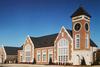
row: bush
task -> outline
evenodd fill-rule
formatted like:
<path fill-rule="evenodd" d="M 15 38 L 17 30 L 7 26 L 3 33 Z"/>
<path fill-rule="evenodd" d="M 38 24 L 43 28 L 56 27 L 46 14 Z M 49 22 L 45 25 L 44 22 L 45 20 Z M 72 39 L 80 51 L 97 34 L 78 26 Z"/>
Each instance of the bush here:
<path fill-rule="evenodd" d="M 84 57 L 81 61 L 81 65 L 86 65 L 86 64 Z"/>
<path fill-rule="evenodd" d="M 49 64 L 54 64 L 52 62 L 52 58 L 49 59 Z"/>

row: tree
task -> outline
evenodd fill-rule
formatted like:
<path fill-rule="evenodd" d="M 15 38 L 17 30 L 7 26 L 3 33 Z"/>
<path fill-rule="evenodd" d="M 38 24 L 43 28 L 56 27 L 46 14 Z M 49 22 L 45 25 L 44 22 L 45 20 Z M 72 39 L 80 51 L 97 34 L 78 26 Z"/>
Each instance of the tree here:
<path fill-rule="evenodd" d="M 84 57 L 83 58 L 81 61 L 81 65 L 86 65 L 86 63 Z"/>

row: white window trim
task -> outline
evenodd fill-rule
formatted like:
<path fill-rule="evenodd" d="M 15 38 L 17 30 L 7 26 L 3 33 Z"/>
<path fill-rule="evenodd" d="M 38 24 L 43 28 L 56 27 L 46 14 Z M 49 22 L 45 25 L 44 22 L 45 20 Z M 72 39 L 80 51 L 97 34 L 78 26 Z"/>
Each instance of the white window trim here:
<path fill-rule="evenodd" d="M 52 62 L 53 60 L 53 51 L 54 50 L 50 49 L 48 51 L 48 63 L 50 59 L 49 58 L 49 54 L 52 54 Z"/>
<path fill-rule="evenodd" d="M 21 50 L 20 53 L 20 60 L 22 63 L 24 58 L 23 57 L 23 50 Z M 22 58 L 21 59 L 21 57 L 22 57 Z"/>
<path fill-rule="evenodd" d="M 25 46 L 25 53 L 27 51 L 31 51 L 31 46 L 32 45 L 28 44 Z M 30 48 L 27 49 L 27 47 L 30 47 Z"/>
<path fill-rule="evenodd" d="M 20 56 L 20 61 L 23 62 L 23 56 Z"/>
<path fill-rule="evenodd" d="M 42 53 L 42 62 L 44 62 L 48 61 L 47 60 L 46 50 L 43 50 Z M 43 60 L 43 56 L 45 53 L 46 57 L 46 60 L 45 61 Z"/>
<path fill-rule="evenodd" d="M 41 55 L 40 51 L 37 51 L 37 61 L 40 62 L 41 60 Z M 38 60 L 38 55 L 40 55 L 40 60 Z"/>
<path fill-rule="evenodd" d="M 61 39 L 60 39 L 57 44 L 58 45 L 57 50 L 57 60 L 59 64 L 59 62 L 62 63 L 62 62 L 65 63 L 69 61 L 69 60 L 68 58 L 66 62 L 63 61 L 59 61 L 59 57 L 60 55 L 60 57 L 66 55 L 69 59 L 69 42 L 66 38 L 65 40 L 66 40 L 68 44 L 66 46 L 68 47 L 63 46 L 65 47 L 61 46 L 63 47 L 59 46 L 59 43 Z M 63 49 L 61 48 L 67 49 L 67 54 L 61 55 L 59 54 L 59 50 L 60 48 Z M 63 37 L 62 39 L 64 39 Z M 61 60 L 61 57 L 60 59 Z"/>
<path fill-rule="evenodd" d="M 89 36 L 90 35 L 86 34 L 85 41 L 85 48 L 87 48 L 88 50 L 89 46 Z M 87 44 L 86 42 L 87 39 Z"/>
<path fill-rule="evenodd" d="M 53 53 L 49 53 L 48 56 L 48 63 L 50 60 L 49 55 L 52 54 L 52 58 L 51 58 L 53 62 Z"/>
<path fill-rule="evenodd" d="M 75 49 L 80 49 L 80 34 L 76 34 L 75 37 Z M 77 48 L 77 44 L 76 40 L 79 39 L 79 48 Z M 76 38 L 77 35 L 79 35 L 79 38 Z"/>
<path fill-rule="evenodd" d="M 79 32 L 82 28 L 82 24 L 80 22 L 75 22 L 75 24 L 73 26 L 73 30 L 76 32 Z M 75 25 L 78 23 L 81 25 L 81 26 L 79 30 L 77 31 L 75 29 Z"/>
<path fill-rule="evenodd" d="M 27 56 L 26 58 L 26 62 L 31 62 L 31 57 Z M 30 58 L 30 60 L 27 60 L 27 58 Z"/>
<path fill-rule="evenodd" d="M 88 21 L 86 21 L 84 25 L 84 28 L 86 32 L 88 32 L 90 31 L 90 25 Z M 86 30 L 85 26 L 86 22 L 88 25 L 88 31 Z"/>
<path fill-rule="evenodd" d="M 31 60 L 31 45 L 29 44 L 27 44 L 24 49 L 25 51 L 25 57 L 26 61 L 25 59 L 26 62 L 31 62 L 32 58 Z M 26 56 L 26 52 L 30 52 L 30 55 L 28 56 Z M 30 57 L 30 61 L 27 61 L 26 57 L 27 58 Z M 27 48 L 28 47 L 30 48 Z"/>

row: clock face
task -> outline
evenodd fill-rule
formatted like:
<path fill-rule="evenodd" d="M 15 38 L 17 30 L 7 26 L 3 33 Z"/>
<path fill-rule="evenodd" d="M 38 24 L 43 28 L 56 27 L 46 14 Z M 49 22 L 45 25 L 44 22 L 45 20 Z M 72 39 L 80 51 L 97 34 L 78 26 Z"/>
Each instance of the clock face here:
<path fill-rule="evenodd" d="M 74 27 L 75 31 L 79 31 L 81 27 L 81 24 L 80 23 L 76 23 Z"/>
<path fill-rule="evenodd" d="M 85 30 L 88 31 L 89 30 L 89 26 L 87 22 L 85 25 Z"/>

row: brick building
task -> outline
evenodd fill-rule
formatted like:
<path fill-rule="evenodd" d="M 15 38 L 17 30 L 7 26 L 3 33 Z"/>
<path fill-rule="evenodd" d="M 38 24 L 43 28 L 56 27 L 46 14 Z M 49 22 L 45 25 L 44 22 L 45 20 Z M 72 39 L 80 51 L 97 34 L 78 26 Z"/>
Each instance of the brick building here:
<path fill-rule="evenodd" d="M 19 47 L 15 47 L 7 46 L 3 46 L 1 47 L 0 48 L 0 63 L 17 63 L 17 59 L 18 58 L 17 55 L 18 57 L 17 53 L 18 55 L 17 51 L 19 50 Z"/>
<path fill-rule="evenodd" d="M 21 63 L 32 63 L 36 61 L 36 64 L 48 64 L 51 58 L 52 60 L 52 62 L 58 64 L 65 64 L 69 63 L 75 65 L 81 65 L 83 61 L 82 60 L 84 59 L 86 65 L 90 65 L 94 63 L 93 62 L 94 54 L 93 53 L 97 50 L 97 46 L 92 40 L 90 37 L 90 20 L 91 16 L 82 8 L 84 7 L 80 7 L 72 14 L 71 18 L 72 20 L 72 30 L 70 30 L 66 28 L 63 25 L 59 33 L 43 36 L 39 37 L 35 37 L 29 36 L 27 37 L 25 43 L 24 42 L 23 46 L 21 50 L 18 50 L 18 62 Z"/>

